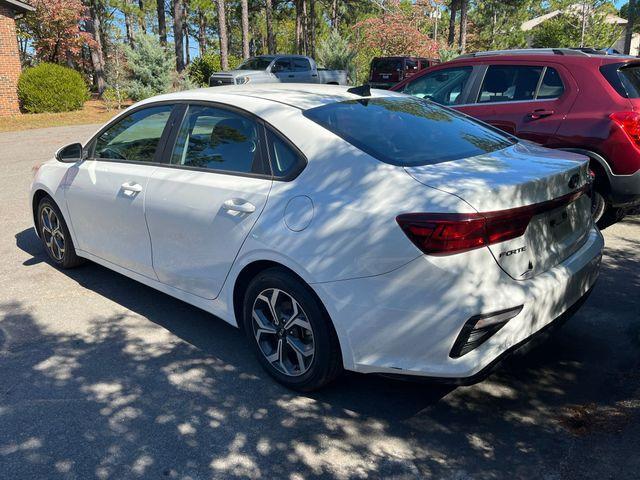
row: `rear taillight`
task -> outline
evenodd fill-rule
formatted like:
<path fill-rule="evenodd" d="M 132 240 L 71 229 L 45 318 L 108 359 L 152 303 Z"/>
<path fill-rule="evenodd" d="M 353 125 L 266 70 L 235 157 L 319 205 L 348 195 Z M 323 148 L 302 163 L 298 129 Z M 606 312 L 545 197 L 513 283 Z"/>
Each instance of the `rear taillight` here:
<path fill-rule="evenodd" d="M 564 196 L 537 204 L 505 210 L 480 213 L 414 213 L 402 214 L 396 217 L 396 221 L 410 240 L 423 252 L 430 255 L 449 255 L 487 246 L 522 236 L 525 232 L 532 218 L 536 215 L 550 211 L 573 202 L 590 190 L 590 181 L 581 188 Z"/>
<path fill-rule="evenodd" d="M 632 111 L 625 111 L 623 112 L 615 112 L 609 115 L 609 118 L 617 124 L 627 135 L 634 143 L 636 146 L 640 146 L 640 113 Z"/>

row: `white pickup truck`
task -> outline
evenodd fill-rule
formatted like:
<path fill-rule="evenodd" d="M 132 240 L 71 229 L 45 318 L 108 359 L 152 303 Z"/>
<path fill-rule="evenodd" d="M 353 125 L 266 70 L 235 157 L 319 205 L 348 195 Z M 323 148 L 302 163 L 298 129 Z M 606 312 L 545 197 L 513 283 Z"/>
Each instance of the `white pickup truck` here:
<path fill-rule="evenodd" d="M 249 58 L 234 70 L 223 72 L 214 72 L 209 79 L 209 86 L 234 85 L 252 83 L 276 83 L 280 82 L 293 83 L 313 83 L 343 85 L 347 85 L 347 73 L 343 70 L 329 70 L 318 68 L 314 60 L 310 57 L 298 55 L 264 55 Z"/>

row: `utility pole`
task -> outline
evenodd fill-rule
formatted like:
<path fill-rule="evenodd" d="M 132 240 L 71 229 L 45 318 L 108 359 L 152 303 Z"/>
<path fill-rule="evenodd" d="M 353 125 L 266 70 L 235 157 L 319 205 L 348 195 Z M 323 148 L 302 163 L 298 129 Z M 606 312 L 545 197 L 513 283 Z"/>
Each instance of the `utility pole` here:
<path fill-rule="evenodd" d="M 625 35 L 624 50 L 623 54 L 629 55 L 631 51 L 631 44 L 633 33 L 634 24 L 635 20 L 636 0 L 629 0 L 628 7 L 627 22 Z"/>

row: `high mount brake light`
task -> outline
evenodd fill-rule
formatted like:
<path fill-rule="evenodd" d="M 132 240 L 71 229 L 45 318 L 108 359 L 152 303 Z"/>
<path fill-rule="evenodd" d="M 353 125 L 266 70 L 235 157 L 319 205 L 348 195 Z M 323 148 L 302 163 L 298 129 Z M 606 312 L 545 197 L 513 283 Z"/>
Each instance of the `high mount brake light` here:
<path fill-rule="evenodd" d="M 550 211 L 573 202 L 589 191 L 591 185 L 588 183 L 579 189 L 561 197 L 540 203 L 506 210 L 480 213 L 412 213 L 402 214 L 396 217 L 396 221 L 411 241 L 423 252 L 430 255 L 450 255 L 494 244 L 522 236 L 525 232 L 532 218 L 536 215 Z"/>
<path fill-rule="evenodd" d="M 640 147 L 640 113 L 632 111 L 625 111 L 621 112 L 615 112 L 609 115 L 609 118 L 615 122 L 627 135 L 637 147 Z"/>

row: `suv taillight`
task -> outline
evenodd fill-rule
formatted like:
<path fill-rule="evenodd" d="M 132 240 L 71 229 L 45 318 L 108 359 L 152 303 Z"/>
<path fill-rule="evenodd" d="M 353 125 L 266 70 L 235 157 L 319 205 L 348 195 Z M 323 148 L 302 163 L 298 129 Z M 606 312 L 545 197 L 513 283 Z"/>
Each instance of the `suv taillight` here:
<path fill-rule="evenodd" d="M 396 217 L 396 221 L 410 240 L 423 252 L 430 255 L 449 255 L 487 246 L 522 236 L 525 232 L 531 220 L 535 216 L 555 209 L 573 202 L 590 191 L 591 182 L 587 182 L 580 188 L 566 195 L 541 203 L 505 210 L 480 213 L 412 213 L 402 214 Z"/>
<path fill-rule="evenodd" d="M 615 112 L 609 115 L 609 118 L 615 122 L 627 135 L 634 143 L 636 146 L 640 146 L 640 113 L 632 111 L 625 111 L 623 112 Z"/>

